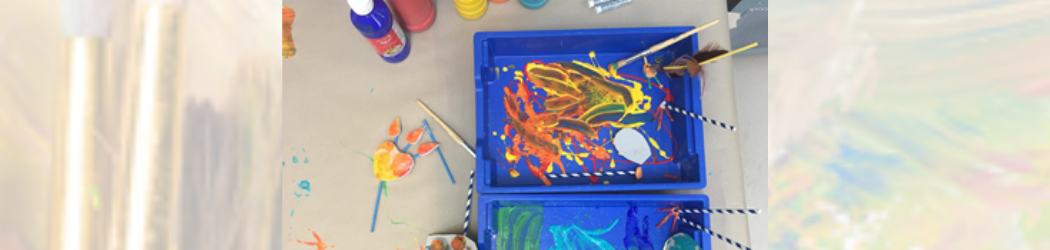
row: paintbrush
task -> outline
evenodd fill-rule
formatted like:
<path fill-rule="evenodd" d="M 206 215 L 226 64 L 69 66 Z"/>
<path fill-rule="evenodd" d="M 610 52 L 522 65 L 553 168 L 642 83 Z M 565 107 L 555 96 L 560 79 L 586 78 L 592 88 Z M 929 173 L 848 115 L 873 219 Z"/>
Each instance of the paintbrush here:
<path fill-rule="evenodd" d="M 711 123 L 712 125 L 719 126 L 723 128 L 732 131 L 736 131 L 736 126 L 728 125 L 723 122 L 718 121 L 681 109 L 674 106 L 668 105 L 666 101 L 663 101 L 658 107 L 674 111 L 685 115 L 695 119 L 701 120 L 705 122 Z"/>
<path fill-rule="evenodd" d="M 757 42 L 756 42 L 726 53 L 716 56 L 710 58 L 703 61 L 697 63 L 697 65 L 703 65 L 714 61 L 743 51 L 757 46 Z M 661 69 L 666 70 L 664 71 L 671 70 L 679 70 L 689 68 L 685 65 L 676 65 L 674 66 L 666 66 Z"/>
<path fill-rule="evenodd" d="M 652 46 L 648 49 L 640 53 L 626 59 L 624 59 L 610 65 L 610 68 L 614 70 L 624 66 L 638 59 L 646 56 L 656 52 L 677 42 L 702 30 L 714 25 L 720 21 L 716 19 L 702 26 L 700 26 L 681 34 L 673 38 L 657 44 Z"/>
<path fill-rule="evenodd" d="M 469 153 L 476 158 L 473 148 L 472 150 L 469 145 L 465 143 L 465 141 L 441 119 L 420 100 L 417 99 L 417 104 L 424 109 L 425 112 L 427 113 L 441 125 L 448 134 Z"/>
<path fill-rule="evenodd" d="M 623 171 L 612 171 L 589 173 L 577 173 L 555 174 L 546 174 L 552 179 L 563 178 L 584 177 L 599 176 L 597 177 L 606 176 L 633 176 L 637 179 L 640 179 L 642 176 L 642 171 L 641 167 L 637 167 L 635 170 Z"/>

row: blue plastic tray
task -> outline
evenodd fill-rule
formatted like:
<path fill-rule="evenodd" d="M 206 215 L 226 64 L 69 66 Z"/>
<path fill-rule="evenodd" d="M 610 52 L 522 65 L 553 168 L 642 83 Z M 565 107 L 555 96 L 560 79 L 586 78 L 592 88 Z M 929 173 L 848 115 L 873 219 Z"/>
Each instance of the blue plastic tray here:
<path fill-rule="evenodd" d="M 613 77 L 595 77 L 627 88 L 638 87 L 642 95 L 650 97 L 649 121 L 638 128 L 667 154 L 664 158 L 656 148 L 650 145 L 654 155 L 643 167 L 643 177 L 623 176 L 589 178 L 551 179 L 549 187 L 538 177 L 534 176 L 525 162 L 526 158 L 543 173 L 561 174 L 563 166 L 565 173 L 601 172 L 634 170 L 640 165 L 628 161 L 617 153 L 610 140 L 619 129 L 609 125 L 597 126 L 591 137 L 561 140 L 557 145 L 562 165 L 549 164 L 551 173 L 538 156 L 517 155 L 519 160 L 513 164 L 507 156 L 509 148 L 513 146 L 517 128 L 507 134 L 508 115 L 504 102 L 505 88 L 513 93 L 520 91 L 516 74 L 520 72 L 522 81 L 530 88 L 534 111 L 555 113 L 560 111 L 546 109 L 543 100 L 558 97 L 543 88 L 537 88 L 529 78 L 537 74 L 530 74 L 525 65 L 531 62 L 546 65 L 560 61 L 564 72 L 577 70 L 585 75 L 602 75 L 602 73 L 570 62 L 575 61 L 598 66 L 608 71 L 607 65 L 637 53 L 688 30 L 693 27 L 656 27 L 652 28 L 631 28 L 543 31 L 479 32 L 474 36 L 477 121 L 477 163 L 479 175 L 478 193 L 530 193 L 686 189 L 699 189 L 706 186 L 706 173 L 701 123 L 674 113 L 674 123 L 666 115 L 654 116 L 659 104 L 669 93 L 673 99 L 671 104 L 701 113 L 700 82 L 699 77 L 671 79 L 661 72 L 655 79 L 647 79 L 642 71 L 644 63 L 641 59 L 617 70 L 621 80 Z M 646 57 L 652 63 L 659 61 L 666 64 L 680 56 L 694 54 L 698 49 L 698 38 L 694 35 Z M 591 96 L 587 100 L 598 100 L 599 96 L 636 96 L 632 95 L 611 95 L 597 91 L 588 91 L 590 85 L 575 84 L 582 94 L 576 96 Z M 580 140 L 586 139 L 594 146 L 603 145 L 606 152 L 613 160 L 601 160 L 597 152 L 600 148 L 581 148 Z M 595 108 L 594 101 L 578 101 L 579 106 Z M 572 119 L 581 117 L 561 113 L 556 117 Z M 525 129 L 543 127 L 539 122 L 533 122 Z M 642 120 L 643 113 L 624 120 Z M 546 135 L 556 138 L 557 134 L 548 131 Z M 518 109 L 523 111 L 524 105 L 518 102 Z M 514 169 L 517 173 L 515 177 L 509 169 Z"/>
<path fill-rule="evenodd" d="M 657 195 L 635 194 L 557 194 L 553 195 L 527 194 L 488 194 L 479 196 L 478 219 L 478 240 L 480 250 L 496 250 L 500 240 L 522 244 L 533 242 L 526 249 L 550 249 L 559 243 L 603 241 L 614 249 L 628 249 L 627 242 L 640 242 L 633 245 L 638 246 L 650 243 L 653 249 L 663 249 L 663 242 L 673 234 L 681 232 L 692 236 L 703 249 L 711 249 L 710 235 L 678 221 L 674 230 L 670 219 L 658 229 L 656 225 L 666 216 L 667 212 L 659 212 L 657 209 L 680 205 L 684 208 L 708 208 L 708 197 L 704 195 Z M 690 214 L 682 213 L 683 218 L 710 228 L 709 214 Z M 598 249 L 593 246 L 579 246 L 585 249 Z M 513 249 L 513 245 L 504 245 L 504 249 Z M 500 211 L 504 212 L 504 218 L 500 220 Z M 633 208 L 633 215 L 628 215 Z"/>

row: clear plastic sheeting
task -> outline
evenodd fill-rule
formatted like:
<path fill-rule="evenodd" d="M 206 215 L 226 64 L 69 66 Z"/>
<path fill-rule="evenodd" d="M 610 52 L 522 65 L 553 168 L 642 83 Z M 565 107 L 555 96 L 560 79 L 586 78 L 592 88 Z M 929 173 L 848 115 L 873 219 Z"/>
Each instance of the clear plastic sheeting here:
<path fill-rule="evenodd" d="M 275 1 L 185 1 L 176 5 L 142 1 L 120 0 L 105 1 L 113 5 L 103 27 L 85 24 L 67 25 L 68 20 L 91 18 L 91 13 L 83 13 L 77 18 L 63 17 L 66 4 L 90 5 L 91 1 L 20 1 L 0 10 L 0 183 L 0 249 L 279 249 L 280 211 L 278 151 L 281 127 L 281 57 L 276 49 L 279 3 Z M 76 32 L 86 26 L 94 30 L 110 30 L 107 34 Z"/>

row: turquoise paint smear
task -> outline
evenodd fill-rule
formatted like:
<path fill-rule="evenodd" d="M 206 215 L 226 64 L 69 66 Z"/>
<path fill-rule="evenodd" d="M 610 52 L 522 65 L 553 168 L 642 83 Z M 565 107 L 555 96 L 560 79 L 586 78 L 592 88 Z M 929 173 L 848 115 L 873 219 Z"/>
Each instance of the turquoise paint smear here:
<path fill-rule="evenodd" d="M 302 195 L 296 192 L 292 193 L 297 197 L 301 197 Z"/>
<path fill-rule="evenodd" d="M 543 208 L 539 206 L 511 206 L 498 209 L 496 224 L 498 229 L 497 249 L 504 250 L 513 250 L 526 249 L 530 250 L 539 249 L 540 232 L 543 226 Z"/>
<path fill-rule="evenodd" d="M 298 162 L 298 160 L 296 156 L 293 156 L 292 160 L 293 164 L 299 163 Z"/>
<path fill-rule="evenodd" d="M 309 162 L 309 161 L 308 157 L 304 157 L 304 163 L 308 164 Z"/>
<path fill-rule="evenodd" d="M 291 210 L 291 215 L 289 216 L 294 216 L 294 210 Z"/>
<path fill-rule="evenodd" d="M 282 162 L 282 166 L 285 166 L 286 164 L 283 160 Z"/>
<path fill-rule="evenodd" d="M 310 182 L 306 180 L 303 180 L 298 183 L 299 188 L 300 188 L 307 191 L 308 192 L 312 191 L 311 190 L 310 186 Z"/>
<path fill-rule="evenodd" d="M 618 219 L 606 228 L 595 230 L 584 230 L 574 224 L 568 227 L 555 225 L 550 227 L 549 231 L 553 234 L 555 245 L 551 250 L 590 250 L 594 249 L 611 250 L 617 249 L 604 240 L 595 236 L 604 234 L 611 230 L 617 223 Z"/>
<path fill-rule="evenodd" d="M 665 241 L 665 249 L 670 250 L 700 250 L 702 249 L 691 236 L 683 233 L 677 233 Z"/>

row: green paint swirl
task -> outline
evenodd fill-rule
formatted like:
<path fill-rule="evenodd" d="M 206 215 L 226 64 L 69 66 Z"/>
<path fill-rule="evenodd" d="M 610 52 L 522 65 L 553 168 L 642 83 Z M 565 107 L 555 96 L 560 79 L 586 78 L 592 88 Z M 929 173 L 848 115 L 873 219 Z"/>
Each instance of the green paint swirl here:
<path fill-rule="evenodd" d="M 517 207 L 511 206 L 499 209 L 497 216 L 498 238 L 496 241 L 497 249 L 502 250 L 533 249 L 539 249 L 540 231 L 541 233 L 543 218 L 543 208 L 539 206 L 525 206 Z"/>

